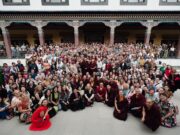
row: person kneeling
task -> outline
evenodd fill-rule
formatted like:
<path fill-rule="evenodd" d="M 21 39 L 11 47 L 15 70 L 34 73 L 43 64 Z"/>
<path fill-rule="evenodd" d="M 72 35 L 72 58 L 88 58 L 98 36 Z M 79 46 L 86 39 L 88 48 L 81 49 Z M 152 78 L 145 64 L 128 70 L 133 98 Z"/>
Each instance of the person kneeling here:
<path fill-rule="evenodd" d="M 29 97 L 25 94 L 23 94 L 21 93 L 20 99 L 20 103 L 18 105 L 18 111 L 20 114 L 19 113 L 19 118 L 21 122 L 25 122 L 27 124 L 31 123 L 31 119 L 32 111 L 30 107 L 30 101 Z"/>
<path fill-rule="evenodd" d="M 35 131 L 39 131 L 46 130 L 49 128 L 50 128 L 51 124 L 49 114 L 48 114 L 50 110 L 47 106 L 48 106 L 48 100 L 46 99 L 45 98 L 42 102 L 41 106 L 36 109 L 32 116 L 32 123 L 29 128 L 29 130 Z"/>
<path fill-rule="evenodd" d="M 135 91 L 135 93 L 130 99 L 129 109 L 131 114 L 138 118 L 141 118 L 142 116 L 142 109 L 145 103 L 145 98 L 141 93 L 139 88 L 136 88 Z"/>
<path fill-rule="evenodd" d="M 128 114 L 128 103 L 127 99 L 123 96 L 123 92 L 121 91 L 119 91 L 119 93 L 117 97 L 115 98 L 114 105 L 115 105 L 114 112 L 114 117 L 120 120 L 122 120 L 126 121 Z"/>
<path fill-rule="evenodd" d="M 107 85 L 107 89 L 105 97 L 105 104 L 109 106 L 110 107 L 114 107 L 114 100 L 116 96 L 117 92 L 116 90 L 112 89 L 110 85 Z"/>
<path fill-rule="evenodd" d="M 156 106 L 156 102 L 155 104 L 151 99 L 147 99 L 146 102 L 145 107 L 144 105 L 142 113 L 142 117 L 141 121 L 149 128 L 153 131 L 156 131 L 159 127 L 161 124 L 161 117 L 160 110 L 158 106 L 157 104 Z"/>

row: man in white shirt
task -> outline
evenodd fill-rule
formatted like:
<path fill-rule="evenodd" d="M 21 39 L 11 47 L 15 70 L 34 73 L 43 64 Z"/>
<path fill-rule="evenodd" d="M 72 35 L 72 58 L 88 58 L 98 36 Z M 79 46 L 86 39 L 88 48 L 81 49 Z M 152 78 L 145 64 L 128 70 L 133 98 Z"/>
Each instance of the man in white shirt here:
<path fill-rule="evenodd" d="M 98 58 L 97 63 L 97 68 L 101 70 L 99 71 L 101 71 L 103 67 L 103 64 L 100 58 L 99 60 Z"/>
<path fill-rule="evenodd" d="M 170 50 L 169 55 L 171 58 L 174 57 L 175 57 L 175 47 L 173 46 L 171 46 Z"/>

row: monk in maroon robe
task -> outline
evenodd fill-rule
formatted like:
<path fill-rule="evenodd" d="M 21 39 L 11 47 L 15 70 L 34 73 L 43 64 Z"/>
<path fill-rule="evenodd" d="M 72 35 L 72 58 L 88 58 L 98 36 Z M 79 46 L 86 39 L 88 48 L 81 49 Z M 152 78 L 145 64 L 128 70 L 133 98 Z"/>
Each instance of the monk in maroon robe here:
<path fill-rule="evenodd" d="M 110 81 L 108 83 L 112 88 L 113 89 L 117 92 L 118 88 L 117 82 L 115 81 L 111 78 L 110 77 Z"/>
<path fill-rule="evenodd" d="M 105 97 L 105 102 L 109 107 L 113 107 L 114 105 L 114 100 L 116 96 L 116 91 L 113 89 L 112 89 L 110 85 L 107 85 L 107 89 Z"/>
<path fill-rule="evenodd" d="M 142 109 L 145 103 L 145 98 L 141 93 L 139 88 L 137 88 L 135 89 L 135 93 L 130 99 L 130 103 L 129 108 L 131 113 L 136 117 L 141 118 L 142 116 Z"/>
<path fill-rule="evenodd" d="M 106 88 L 103 83 L 99 83 L 101 84 L 96 88 L 95 100 L 98 102 L 104 102 L 105 101 L 106 89 Z"/>
<path fill-rule="evenodd" d="M 92 61 L 90 63 L 90 75 L 93 75 L 93 72 L 97 72 L 97 65 L 95 60 L 93 58 Z"/>
<path fill-rule="evenodd" d="M 119 93 L 117 97 L 115 99 L 114 104 L 115 106 L 114 111 L 113 115 L 114 113 L 114 117 L 120 120 L 124 120 L 124 122 L 127 118 L 128 114 L 128 103 L 127 99 L 123 96 L 123 91 L 119 91 Z"/>
<path fill-rule="evenodd" d="M 151 99 L 147 99 L 146 102 L 146 104 L 143 108 L 142 117 L 141 121 L 149 128 L 153 131 L 156 131 L 159 127 L 161 124 L 161 115 L 160 110 L 157 104 L 152 101 Z"/>
<path fill-rule="evenodd" d="M 79 63 L 82 74 L 85 75 L 86 74 L 85 67 L 85 63 L 84 59 Z"/>
<path fill-rule="evenodd" d="M 87 72 L 90 73 L 91 72 L 90 65 L 91 64 L 89 60 L 85 62 L 85 68 L 86 74 Z"/>

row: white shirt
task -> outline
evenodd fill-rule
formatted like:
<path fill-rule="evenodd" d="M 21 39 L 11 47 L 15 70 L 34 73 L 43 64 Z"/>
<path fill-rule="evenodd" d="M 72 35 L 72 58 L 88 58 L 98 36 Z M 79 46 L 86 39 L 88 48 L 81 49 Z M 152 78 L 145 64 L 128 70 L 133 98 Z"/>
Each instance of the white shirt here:
<path fill-rule="evenodd" d="M 175 49 L 176 48 L 172 47 L 171 46 L 170 51 L 175 51 Z"/>
<path fill-rule="evenodd" d="M 103 65 L 102 61 L 97 61 L 97 68 L 101 69 L 103 66 Z"/>
<path fill-rule="evenodd" d="M 38 71 L 42 71 L 43 67 L 42 69 L 42 64 L 37 63 L 39 64 L 37 64 L 38 70 Z"/>

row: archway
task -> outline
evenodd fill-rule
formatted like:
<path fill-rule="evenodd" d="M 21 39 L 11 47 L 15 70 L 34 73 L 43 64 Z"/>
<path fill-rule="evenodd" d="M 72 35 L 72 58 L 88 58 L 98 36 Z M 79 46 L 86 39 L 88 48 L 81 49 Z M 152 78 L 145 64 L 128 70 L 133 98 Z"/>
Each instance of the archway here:
<path fill-rule="evenodd" d="M 32 26 L 27 22 L 28 23 L 24 22 L 14 22 L 10 24 L 11 25 L 6 28 L 8 29 L 10 36 L 11 40 L 11 44 L 14 46 L 20 46 L 24 44 L 30 46 L 32 45 L 33 47 L 34 43 L 34 37 L 37 33 L 37 28 L 33 26 Z"/>
<path fill-rule="evenodd" d="M 159 25 L 152 28 L 152 34 L 156 35 L 156 37 L 155 44 L 160 45 L 162 45 L 163 49 L 167 50 L 169 51 L 172 46 L 175 47 L 175 52 L 177 56 L 178 52 L 178 43 L 180 32 L 179 33 L 180 25 L 179 27 L 178 23 L 174 22 L 163 22 L 159 24 Z M 169 55 L 168 53 L 168 55 L 167 58 Z"/>
<path fill-rule="evenodd" d="M 101 22 L 87 22 L 87 23 L 79 28 L 80 33 L 80 37 L 84 37 L 81 39 L 80 40 L 81 43 L 83 39 L 84 44 L 85 43 L 102 43 L 100 44 L 108 43 L 109 41 L 109 36 L 110 28 L 106 26 Z"/>
<path fill-rule="evenodd" d="M 43 26 L 44 31 L 45 43 L 49 44 L 52 43 L 74 43 L 74 31 L 73 27 L 68 26 L 65 22 L 52 22 L 48 23 L 44 28 Z"/>
<path fill-rule="evenodd" d="M 146 27 L 142 26 L 141 23 L 137 22 L 124 22 L 124 23 L 117 27 L 116 26 L 115 33 L 115 43 L 144 43 L 145 35 L 145 33 Z"/>

